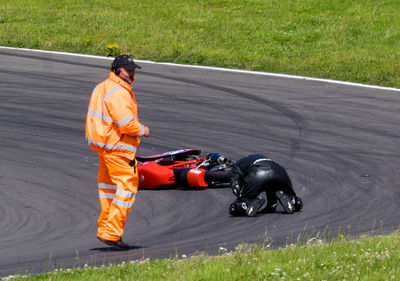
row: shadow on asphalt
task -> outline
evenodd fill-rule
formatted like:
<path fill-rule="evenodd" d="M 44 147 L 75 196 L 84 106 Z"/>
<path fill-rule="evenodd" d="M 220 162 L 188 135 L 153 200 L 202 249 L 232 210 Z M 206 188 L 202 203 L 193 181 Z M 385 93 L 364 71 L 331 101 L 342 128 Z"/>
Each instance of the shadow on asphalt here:
<path fill-rule="evenodd" d="M 124 252 L 114 247 L 97 247 L 95 248 L 90 249 L 90 251 L 94 251 L 107 252 Z M 129 250 L 126 251 L 134 250 L 139 249 L 146 248 L 148 247 L 136 246 L 129 246 Z"/>

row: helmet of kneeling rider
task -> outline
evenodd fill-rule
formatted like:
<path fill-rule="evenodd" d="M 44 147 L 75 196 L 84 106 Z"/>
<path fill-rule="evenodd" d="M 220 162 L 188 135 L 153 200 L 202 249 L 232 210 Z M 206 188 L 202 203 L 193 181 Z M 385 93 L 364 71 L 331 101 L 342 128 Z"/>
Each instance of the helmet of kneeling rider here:
<path fill-rule="evenodd" d="M 303 202 L 301 198 L 296 196 L 297 197 L 293 197 L 292 200 L 291 200 L 296 212 L 301 210 L 303 207 Z"/>
<path fill-rule="evenodd" d="M 229 215 L 232 216 L 246 216 L 247 214 L 248 204 L 249 203 L 243 200 L 237 200 L 230 204 L 229 209 Z"/>

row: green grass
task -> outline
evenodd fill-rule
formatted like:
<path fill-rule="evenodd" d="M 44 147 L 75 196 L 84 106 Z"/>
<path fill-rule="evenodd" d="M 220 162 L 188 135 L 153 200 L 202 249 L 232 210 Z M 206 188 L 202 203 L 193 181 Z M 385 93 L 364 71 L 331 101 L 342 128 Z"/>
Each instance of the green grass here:
<path fill-rule="evenodd" d="M 400 280 L 400 236 L 398 232 L 388 236 L 363 237 L 355 241 L 346 241 L 342 238 L 323 244 L 321 240 L 313 239 L 302 245 L 291 245 L 285 248 L 274 250 L 269 249 L 269 244 L 262 247 L 247 247 L 243 245 L 232 252 L 228 253 L 221 249 L 220 255 L 214 256 L 200 255 L 188 258 L 179 258 L 159 260 L 143 260 L 133 261 L 109 267 L 91 267 L 86 265 L 81 269 L 64 269 L 31 277 L 15 278 L 17 280 L 91 280 L 99 281 L 104 280 L 191 280 L 195 281 L 204 280 L 296 280 L 366 280 L 370 281 L 379 280 Z"/>
<path fill-rule="evenodd" d="M 129 54 L 138 59 L 215 66 L 301 75 L 365 83 L 385 86 L 400 87 L 400 0 L 331 0 L 232 0 L 228 1 L 216 0 L 207 1 L 183 0 L 134 1 L 126 0 L 115 1 L 109 0 L 59 0 L 55 1 L 37 0 L 2 0 L 0 4 L 0 45 L 102 55 L 114 55 L 106 47 L 111 44 L 116 44 L 121 52 Z"/>

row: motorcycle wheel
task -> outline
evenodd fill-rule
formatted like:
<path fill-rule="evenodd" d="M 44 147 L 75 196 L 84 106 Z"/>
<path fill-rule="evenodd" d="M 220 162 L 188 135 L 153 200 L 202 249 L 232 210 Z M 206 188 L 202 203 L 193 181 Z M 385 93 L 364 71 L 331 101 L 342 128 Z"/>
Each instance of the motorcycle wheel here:
<path fill-rule="evenodd" d="M 210 186 L 221 186 L 230 185 L 230 168 L 226 168 L 224 169 L 211 169 L 207 171 L 204 178 L 206 183 Z"/>

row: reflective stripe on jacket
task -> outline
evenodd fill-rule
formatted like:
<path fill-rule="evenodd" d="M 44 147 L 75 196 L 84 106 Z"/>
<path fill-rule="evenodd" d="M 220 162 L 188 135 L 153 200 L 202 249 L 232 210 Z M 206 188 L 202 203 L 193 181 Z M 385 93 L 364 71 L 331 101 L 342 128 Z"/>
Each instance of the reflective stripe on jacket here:
<path fill-rule="evenodd" d="M 137 112 L 137 105 L 131 85 L 126 82 L 111 71 L 108 78 L 96 86 L 91 96 L 89 104 L 86 122 L 86 139 L 88 143 L 93 150 L 117 154 L 133 159 L 135 155 L 137 146 L 139 145 L 140 139 L 144 134 L 146 128 L 138 121 Z"/>

